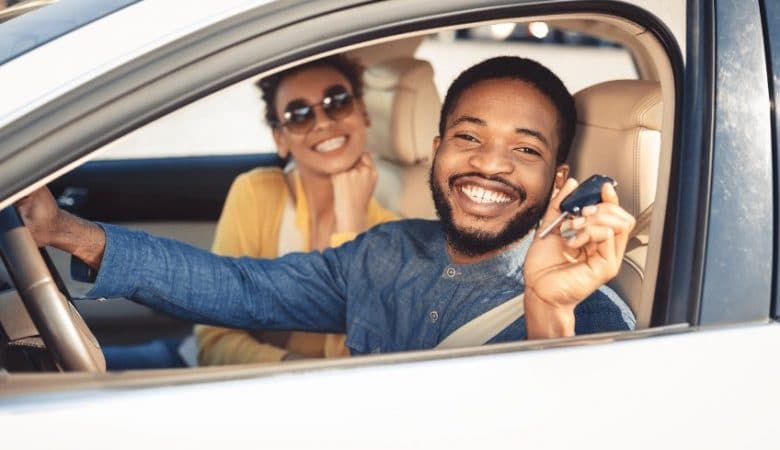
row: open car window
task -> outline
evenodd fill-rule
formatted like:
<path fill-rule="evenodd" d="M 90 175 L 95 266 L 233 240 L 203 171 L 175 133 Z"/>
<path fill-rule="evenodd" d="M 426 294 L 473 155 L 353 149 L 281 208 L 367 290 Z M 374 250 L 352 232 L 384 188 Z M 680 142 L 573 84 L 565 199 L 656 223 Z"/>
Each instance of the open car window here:
<path fill-rule="evenodd" d="M 256 71 L 205 93 L 201 98 L 165 106 L 166 114 L 98 147 L 91 160 L 49 184 L 61 206 L 87 218 L 122 225 L 181 240 L 209 249 L 227 191 L 235 177 L 253 168 L 280 166 L 270 132 L 262 120 L 264 106 L 254 84 L 263 71 Z M 395 59 L 412 59 L 431 66 L 431 80 L 440 100 L 450 82 L 460 71 L 487 57 L 510 54 L 537 59 L 558 74 L 572 93 L 619 80 L 654 83 L 658 107 L 647 135 L 655 150 L 643 156 L 652 175 L 642 179 L 654 187 L 638 194 L 633 214 L 650 213 L 654 229 L 647 225 L 628 266 L 641 268 L 639 274 L 618 290 L 630 290 L 642 309 L 642 328 L 649 328 L 658 248 L 663 227 L 663 203 L 666 185 L 657 186 L 658 174 L 667 172 L 674 120 L 676 62 L 653 35 L 635 36 L 635 24 L 625 20 L 599 22 L 602 16 L 585 14 L 574 15 L 521 17 L 512 22 L 492 22 L 427 29 L 399 36 L 390 35 L 375 42 L 359 42 L 327 50 L 331 52 L 345 52 L 361 59 L 369 71 Z M 102 302 L 79 301 L 77 305 L 101 343 L 126 344 L 187 334 L 192 324 L 175 320 L 119 299 Z M 410 195 L 400 195 L 409 186 L 394 166 L 380 176 L 377 198 L 393 211 L 407 217 L 433 217 L 430 208 L 406 214 L 403 197 L 429 197 L 425 183 L 414 185 Z M 388 129 L 387 117 L 371 111 L 373 128 Z M 69 261 L 66 254 L 54 255 L 60 272 L 67 273 Z M 416 160 L 418 174 L 425 174 L 431 157 Z M 296 60 L 283 65 L 267 67 L 266 74 L 296 64 Z M 377 159 L 393 164 L 392 155 L 384 154 Z M 659 209 L 647 208 L 657 199 L 662 199 Z M 430 142 L 436 132 L 434 128 L 425 142 Z M 86 286 L 80 286 L 72 292 L 83 292 Z M 594 68 L 583 72 L 583 63 Z M 648 271 L 641 273 L 649 260 Z M 321 55 L 312 53 L 307 60 Z"/>
<path fill-rule="evenodd" d="M 205 249 L 211 249 L 216 223 L 229 187 L 236 176 L 255 167 L 280 166 L 271 134 L 263 119 L 265 107 L 256 84 L 258 77 L 250 77 L 184 106 L 103 147 L 91 162 L 51 184 L 62 206 L 84 217 L 125 225 L 185 241 Z M 631 204 L 633 215 L 651 215 L 661 157 L 662 135 L 670 135 L 671 131 L 661 132 L 663 98 L 675 97 L 670 83 L 662 94 L 659 78 L 669 76 L 669 60 L 648 58 L 649 51 L 621 32 L 620 27 L 606 28 L 610 33 L 587 34 L 593 23 L 588 20 L 530 20 L 443 30 L 358 48 L 347 52 L 366 66 L 368 112 L 373 119 L 368 144 L 383 148 L 394 112 L 371 92 L 371 84 L 385 81 L 369 81 L 399 59 L 416 60 L 421 66 L 430 65 L 431 73 L 427 80 L 437 93 L 425 107 L 434 116 L 424 130 L 426 151 L 436 131 L 435 126 L 441 101 L 450 83 L 463 69 L 494 55 L 515 55 L 535 59 L 552 68 L 573 94 L 620 80 L 644 80 L 655 85 L 655 100 L 638 96 L 636 101 L 653 105 L 654 122 L 644 132 L 651 151 L 626 156 L 627 160 L 644 157 L 645 173 L 633 181 L 623 180 L 627 185 L 647 184 L 626 197 L 643 197 Z M 188 324 L 163 318 L 126 301 L 114 301 L 116 314 L 108 304 L 79 304 L 84 314 L 102 318 L 93 327 L 102 341 L 111 344 L 126 344 L 166 336 L 188 334 Z M 414 175 L 394 162 L 393 149 L 373 148 L 379 152 L 380 176 L 375 195 L 382 204 L 403 217 L 435 218 L 424 179 L 431 156 L 423 154 Z M 622 277 L 614 286 L 641 318 L 639 328 L 648 328 L 652 306 L 642 284 L 650 236 L 649 218 L 642 226 L 642 244 L 633 246 Z M 119 332 L 121 321 L 146 330 L 147 334 Z M 586 161 L 577 176 L 586 178 L 590 172 L 604 166 Z M 595 118 L 594 126 L 612 128 L 611 117 Z M 591 102 L 609 104 L 610 97 L 597 91 Z M 68 257 L 62 253 L 54 256 L 63 271 L 68 265 Z M 585 160 L 611 158 L 588 152 Z M 673 120 L 666 116 L 667 130 Z M 607 114 L 610 108 L 605 106 L 600 114 Z M 584 63 L 592 70 L 581 70 Z M 408 132 L 395 127 L 396 133 Z M 76 285 L 83 292 L 87 286 Z"/>

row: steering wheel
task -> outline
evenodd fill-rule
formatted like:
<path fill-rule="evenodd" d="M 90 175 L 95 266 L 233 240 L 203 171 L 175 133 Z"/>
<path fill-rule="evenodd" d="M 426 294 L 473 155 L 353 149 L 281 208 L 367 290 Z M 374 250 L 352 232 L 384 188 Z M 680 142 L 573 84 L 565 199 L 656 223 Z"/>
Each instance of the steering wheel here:
<path fill-rule="evenodd" d="M 78 371 L 105 372 L 105 361 L 98 342 L 78 312 L 59 289 L 50 269 L 15 207 L 10 206 L 0 211 L 0 253 L 20 297 L 46 346 L 59 366 L 65 371 Z"/>

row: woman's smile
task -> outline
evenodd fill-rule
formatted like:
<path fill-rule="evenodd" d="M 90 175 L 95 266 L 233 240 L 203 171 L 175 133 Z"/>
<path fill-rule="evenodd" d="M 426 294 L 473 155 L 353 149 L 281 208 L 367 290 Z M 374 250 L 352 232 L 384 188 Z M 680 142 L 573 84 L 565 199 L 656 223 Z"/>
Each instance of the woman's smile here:
<path fill-rule="evenodd" d="M 312 147 L 313 150 L 319 153 L 330 153 L 345 147 L 349 140 L 349 138 L 346 134 L 341 136 L 333 137 L 319 142 Z"/>

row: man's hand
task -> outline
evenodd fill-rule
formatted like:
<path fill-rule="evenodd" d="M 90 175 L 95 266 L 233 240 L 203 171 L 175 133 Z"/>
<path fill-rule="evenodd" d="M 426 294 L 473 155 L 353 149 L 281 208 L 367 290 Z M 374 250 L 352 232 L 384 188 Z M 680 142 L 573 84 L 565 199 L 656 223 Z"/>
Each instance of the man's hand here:
<path fill-rule="evenodd" d="M 50 191 L 46 187 L 38 189 L 15 204 L 25 224 L 39 247 L 50 245 L 72 254 L 94 269 L 99 269 L 105 247 L 105 233 L 97 224 L 79 218 L 60 209 Z"/>
<path fill-rule="evenodd" d="M 361 232 L 366 230 L 365 215 L 377 181 L 377 171 L 370 153 L 364 153 L 354 166 L 348 170 L 331 176 L 334 198 L 334 211 L 336 219 L 336 232 Z"/>
<path fill-rule="evenodd" d="M 619 206 L 617 195 L 612 184 L 603 184 L 601 192 L 602 203 L 584 208 L 581 217 L 572 219 L 569 224 L 576 234 L 566 241 L 557 229 L 542 239 L 536 237 L 530 248 L 526 259 L 524 271 L 526 285 L 525 306 L 526 322 L 529 339 L 569 336 L 574 335 L 574 309 L 583 300 L 602 285 L 617 275 L 623 258 L 630 233 L 635 224 L 635 218 Z M 570 178 L 551 201 L 540 226 L 540 230 L 561 214 L 559 207 L 562 200 L 577 187 L 577 182 Z"/>
<path fill-rule="evenodd" d="M 63 227 L 63 222 L 64 212 L 60 210 L 50 191 L 46 188 L 40 188 L 16 203 L 17 208 L 23 220 L 38 246 L 41 247 L 54 244 Z"/>

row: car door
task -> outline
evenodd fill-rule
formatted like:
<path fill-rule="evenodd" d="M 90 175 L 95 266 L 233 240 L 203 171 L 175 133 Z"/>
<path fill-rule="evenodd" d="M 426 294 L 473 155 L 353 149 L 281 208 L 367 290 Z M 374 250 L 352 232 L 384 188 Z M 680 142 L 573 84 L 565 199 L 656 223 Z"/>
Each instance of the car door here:
<path fill-rule="evenodd" d="M 289 24 L 246 41 L 242 51 L 235 36 L 210 58 L 192 60 L 165 73 L 169 79 L 144 80 L 138 94 L 143 106 L 116 98 L 127 110 L 115 113 L 112 124 L 93 123 L 88 128 L 101 144 L 169 109 L 171 105 L 235 79 L 323 51 L 344 48 L 388 34 L 525 15 L 582 11 L 621 15 L 645 23 L 666 44 L 675 68 L 676 116 L 674 126 L 674 147 L 665 181 L 668 192 L 660 213 L 665 219 L 659 252 L 652 328 L 643 332 L 539 343 L 517 343 L 487 348 L 370 357 L 343 363 L 292 366 L 295 370 L 253 368 L 189 378 L 186 387 L 176 375 L 164 375 L 146 383 L 156 387 L 121 396 L 107 387 L 130 386 L 138 379 L 118 377 L 116 383 L 82 379 L 69 386 L 77 395 L 89 390 L 90 399 L 64 400 L 42 395 L 49 408 L 38 415 L 28 410 L 27 418 L 55 419 L 57 431 L 77 423 L 78 415 L 67 416 L 68 411 L 86 414 L 104 430 L 117 430 L 117 418 L 106 413 L 112 409 L 129 422 L 142 407 L 154 435 L 194 444 L 205 440 L 181 432 L 185 424 L 235 431 L 229 436 L 209 437 L 240 446 L 268 442 L 291 446 L 325 442 L 344 448 L 418 446 L 433 447 L 516 446 L 567 448 L 589 444 L 603 448 L 624 448 L 627 442 L 640 447 L 736 447 L 770 442 L 777 393 L 767 388 L 780 373 L 773 351 L 780 342 L 779 325 L 769 322 L 774 260 L 772 246 L 754 236 L 774 236 L 772 154 L 766 57 L 759 4 L 720 0 L 715 5 L 704 1 L 688 1 L 684 72 L 677 44 L 662 21 L 621 2 L 550 2 L 430 3 L 394 1 L 339 6 L 343 9 L 311 12 L 309 5 L 292 3 L 235 17 L 225 27 L 238 34 L 244 25 L 256 31 Z M 14 183 L 30 183 L 30 174 L 52 169 L 97 147 L 72 136 L 75 150 L 56 162 L 28 161 L 25 173 L 14 176 L 3 166 L 0 174 L 7 175 L 2 198 L 9 198 Z M 166 99 L 149 96 L 163 82 L 176 86 Z M 54 153 L 55 146 L 39 141 L 37 151 Z M 250 405 L 253 410 L 230 413 L 231 405 Z M 205 419 L 204 408 L 226 412 Z M 123 95 L 128 87 L 116 79 L 111 81 Z M 98 441 L 88 435 L 83 447 L 96 446 Z M 185 406 L 174 411 L 159 406 L 179 403 Z M 749 48 L 734 47 L 737 34 Z M 743 192 L 745 179 L 755 185 Z M 300 430 L 317 430 L 310 436 Z"/>

